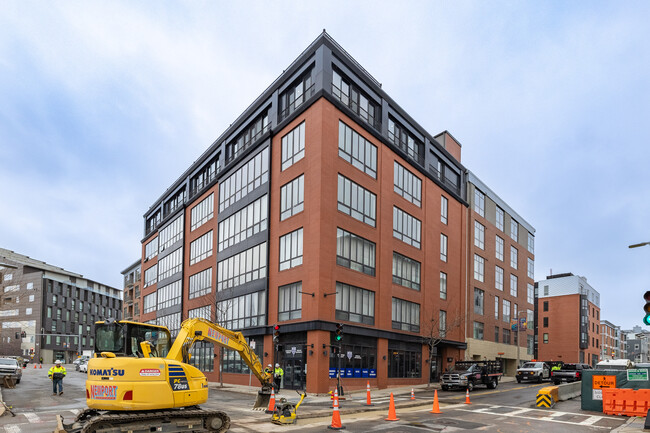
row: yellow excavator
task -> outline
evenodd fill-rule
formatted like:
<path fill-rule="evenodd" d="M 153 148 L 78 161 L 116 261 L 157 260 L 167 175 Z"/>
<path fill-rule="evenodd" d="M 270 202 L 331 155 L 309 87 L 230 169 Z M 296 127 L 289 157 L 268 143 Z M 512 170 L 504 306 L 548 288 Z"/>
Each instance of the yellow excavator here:
<path fill-rule="evenodd" d="M 208 380 L 201 371 L 190 364 L 190 350 L 196 341 L 209 341 L 219 346 L 235 350 L 261 383 L 262 387 L 258 394 L 254 408 L 268 407 L 272 388 L 272 375 L 264 371 L 261 362 L 240 332 L 234 332 L 201 318 L 185 320 L 173 344 L 168 329 L 161 326 L 128 321 L 108 320 L 96 323 L 95 332 L 96 356 L 88 361 L 88 378 L 86 382 L 86 400 L 88 408 L 80 413 L 72 424 L 64 424 L 61 415 L 57 416 L 57 433 L 148 433 L 152 432 L 173 433 L 203 432 L 218 433 L 226 432 L 230 425 L 230 417 L 224 411 L 203 409 L 198 406 L 208 400 Z"/>

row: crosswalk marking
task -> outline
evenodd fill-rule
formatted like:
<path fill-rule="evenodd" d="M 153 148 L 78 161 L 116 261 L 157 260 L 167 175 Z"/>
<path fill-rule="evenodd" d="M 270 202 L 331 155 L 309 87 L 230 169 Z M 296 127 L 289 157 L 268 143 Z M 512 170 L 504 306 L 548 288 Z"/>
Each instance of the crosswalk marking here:
<path fill-rule="evenodd" d="M 17 425 L 10 424 L 5 426 L 4 425 L 5 432 L 8 433 L 20 433 L 21 431 L 20 427 Z"/>
<path fill-rule="evenodd" d="M 599 420 L 603 418 L 599 416 L 590 416 L 589 418 L 577 424 L 584 425 L 591 425 L 599 421 Z"/>
<path fill-rule="evenodd" d="M 27 420 L 31 423 L 39 423 L 43 422 L 39 417 L 39 416 L 32 412 L 26 412 L 22 414 L 27 418 Z"/>

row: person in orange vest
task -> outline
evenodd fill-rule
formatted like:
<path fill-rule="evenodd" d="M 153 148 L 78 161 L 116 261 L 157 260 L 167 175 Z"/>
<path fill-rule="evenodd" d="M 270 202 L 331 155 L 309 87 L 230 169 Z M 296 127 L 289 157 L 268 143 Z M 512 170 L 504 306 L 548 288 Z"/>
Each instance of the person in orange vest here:
<path fill-rule="evenodd" d="M 49 369 L 48 373 L 48 377 L 52 380 L 53 386 L 53 395 L 57 395 L 57 387 L 58 389 L 58 395 L 63 395 L 63 379 L 66 375 L 66 369 L 62 365 L 60 360 L 56 360 L 54 366 Z"/>

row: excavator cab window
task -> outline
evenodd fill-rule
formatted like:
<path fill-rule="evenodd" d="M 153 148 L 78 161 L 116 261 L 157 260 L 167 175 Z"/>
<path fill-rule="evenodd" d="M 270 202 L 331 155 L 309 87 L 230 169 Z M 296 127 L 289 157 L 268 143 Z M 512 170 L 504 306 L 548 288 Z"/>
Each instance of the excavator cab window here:
<path fill-rule="evenodd" d="M 151 344 L 151 356 L 163 357 L 167 355 L 171 346 L 171 340 L 169 332 L 166 328 L 162 327 L 152 326 L 144 324 L 112 322 L 113 323 L 97 323 L 95 329 L 95 337 L 96 352 L 111 352 L 117 355 L 139 357 L 143 356 L 140 343 L 148 340 Z"/>

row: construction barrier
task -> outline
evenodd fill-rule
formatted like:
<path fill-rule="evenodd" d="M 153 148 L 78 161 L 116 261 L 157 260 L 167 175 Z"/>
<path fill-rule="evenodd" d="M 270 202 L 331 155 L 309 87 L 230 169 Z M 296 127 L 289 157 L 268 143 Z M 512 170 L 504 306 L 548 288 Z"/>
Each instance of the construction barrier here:
<path fill-rule="evenodd" d="M 542 408 L 552 408 L 559 399 L 558 396 L 558 389 L 557 385 L 552 387 L 546 387 L 539 390 L 536 399 L 536 406 Z"/>
<path fill-rule="evenodd" d="M 650 409 L 650 390 L 638 390 L 626 389 L 607 388 L 602 389 L 603 405 L 603 413 L 610 415 L 641 416 L 645 417 Z"/>

